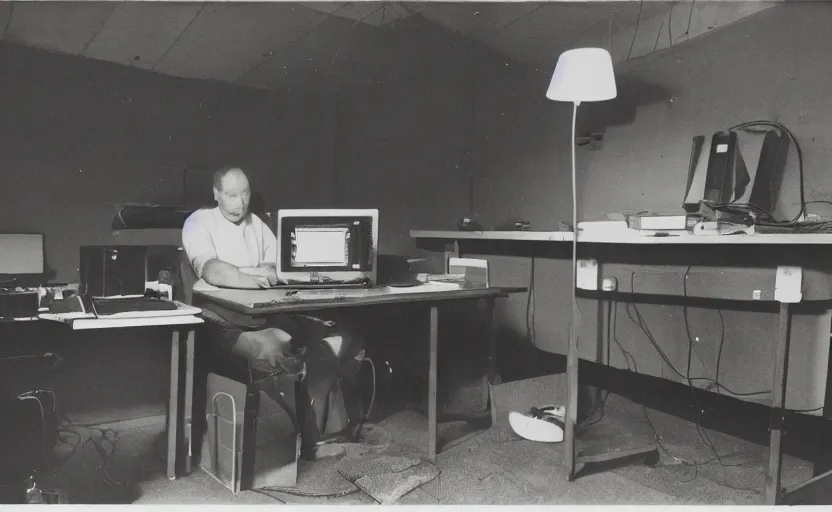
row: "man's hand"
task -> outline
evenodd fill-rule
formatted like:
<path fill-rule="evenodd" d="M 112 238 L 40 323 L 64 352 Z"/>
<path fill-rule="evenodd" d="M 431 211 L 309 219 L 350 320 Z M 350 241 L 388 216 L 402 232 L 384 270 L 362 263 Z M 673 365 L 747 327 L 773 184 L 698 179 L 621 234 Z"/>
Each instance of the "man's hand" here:
<path fill-rule="evenodd" d="M 252 280 L 259 288 L 264 289 L 270 288 L 274 283 L 275 280 L 264 276 L 249 276 Z"/>
<path fill-rule="evenodd" d="M 301 372 L 303 365 L 302 357 L 305 350 L 295 350 L 292 346 L 292 336 L 283 330 L 276 328 L 269 328 L 259 331 L 241 333 L 240 340 L 245 347 L 244 353 L 252 359 L 250 363 L 253 369 L 266 373 L 282 370 L 291 373 Z"/>
<path fill-rule="evenodd" d="M 267 266 L 263 266 L 248 268 L 239 268 L 240 272 L 254 279 L 261 288 L 267 288 L 283 281 L 277 279 L 275 267 Z"/>

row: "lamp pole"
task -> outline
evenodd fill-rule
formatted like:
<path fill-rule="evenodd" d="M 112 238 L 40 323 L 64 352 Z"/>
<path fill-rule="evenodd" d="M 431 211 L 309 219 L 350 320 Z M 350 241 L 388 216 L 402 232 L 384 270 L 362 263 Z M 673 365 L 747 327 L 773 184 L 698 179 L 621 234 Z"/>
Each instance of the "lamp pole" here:
<path fill-rule="evenodd" d="M 571 293 L 572 317 L 567 355 L 567 399 L 565 419 L 565 458 L 569 481 L 574 480 L 576 472 L 575 441 L 575 433 L 578 415 L 579 358 L 578 353 L 578 332 L 580 321 L 580 313 L 577 302 L 577 245 L 578 239 L 576 149 L 576 120 L 578 107 L 583 102 L 605 101 L 616 97 L 617 93 L 612 58 L 607 50 L 600 48 L 579 48 L 564 52 L 560 55 L 546 94 L 547 98 L 557 101 L 571 102 L 573 106 L 571 129 L 572 210 L 573 237 L 572 244 L 572 288 Z"/>
<path fill-rule="evenodd" d="M 571 132 L 571 165 L 572 187 L 572 222 L 573 226 L 572 257 L 572 285 L 571 296 L 572 318 L 567 356 L 567 396 L 565 430 L 565 451 L 567 474 L 569 482 L 575 479 L 575 429 L 577 421 L 579 373 L 578 346 L 578 337 L 579 315 L 577 303 L 577 241 L 578 235 L 576 173 L 576 120 L 579 101 L 574 101 L 573 106 Z"/>

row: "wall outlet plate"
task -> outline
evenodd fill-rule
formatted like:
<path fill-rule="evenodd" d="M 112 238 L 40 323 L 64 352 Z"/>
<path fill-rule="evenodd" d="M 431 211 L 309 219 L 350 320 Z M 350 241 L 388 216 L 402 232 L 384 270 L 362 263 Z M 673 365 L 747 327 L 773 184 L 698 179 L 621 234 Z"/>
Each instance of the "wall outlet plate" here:
<path fill-rule="evenodd" d="M 577 288 L 579 289 L 597 291 L 599 283 L 599 272 L 597 260 L 593 259 L 579 259 L 577 262 L 577 270 L 576 274 L 577 282 Z"/>
<path fill-rule="evenodd" d="M 777 269 L 775 289 L 775 301 L 783 303 L 799 303 L 802 299 L 802 267 L 780 266 Z"/>

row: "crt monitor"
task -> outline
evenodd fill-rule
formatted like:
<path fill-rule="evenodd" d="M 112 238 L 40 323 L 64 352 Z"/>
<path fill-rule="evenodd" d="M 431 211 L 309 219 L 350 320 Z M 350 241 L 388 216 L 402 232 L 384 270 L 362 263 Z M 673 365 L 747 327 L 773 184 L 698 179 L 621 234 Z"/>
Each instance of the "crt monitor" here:
<path fill-rule="evenodd" d="M 349 283 L 375 285 L 377 276 L 378 232 L 378 209 L 288 209 L 278 211 L 275 229 L 277 240 L 277 277 L 290 283 Z"/>
<path fill-rule="evenodd" d="M 0 233 L 0 288 L 10 288 L 32 286 L 37 286 L 43 284 L 45 277 L 44 235 L 40 233 Z"/>

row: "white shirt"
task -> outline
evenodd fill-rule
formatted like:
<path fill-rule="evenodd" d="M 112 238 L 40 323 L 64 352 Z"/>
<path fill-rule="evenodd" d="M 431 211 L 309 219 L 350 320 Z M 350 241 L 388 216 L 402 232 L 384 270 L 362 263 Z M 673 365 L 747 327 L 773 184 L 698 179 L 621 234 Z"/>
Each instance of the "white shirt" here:
<path fill-rule="evenodd" d="M 213 208 L 197 210 L 186 219 L 182 234 L 183 247 L 197 276 L 201 279 L 204 265 L 212 259 L 217 259 L 240 268 L 253 268 L 267 263 L 276 265 L 276 238 L 269 227 L 257 216 L 249 213 L 239 225 L 230 222 L 223 216 L 218 207 Z"/>

